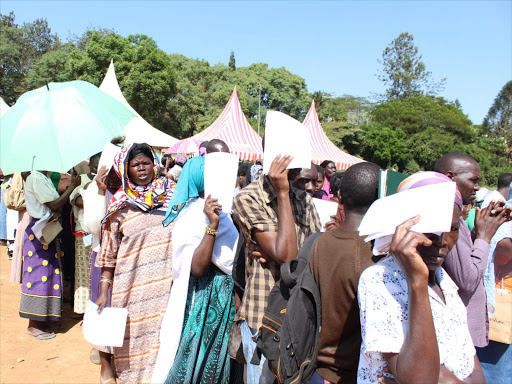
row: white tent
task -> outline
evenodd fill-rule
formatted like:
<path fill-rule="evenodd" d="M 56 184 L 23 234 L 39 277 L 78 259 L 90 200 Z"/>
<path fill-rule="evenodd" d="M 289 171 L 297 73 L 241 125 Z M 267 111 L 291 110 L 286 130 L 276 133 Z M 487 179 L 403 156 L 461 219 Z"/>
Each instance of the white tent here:
<path fill-rule="evenodd" d="M 0 100 L 0 117 L 2 117 L 5 112 L 10 108 L 4 101 L 1 97 Z"/>
<path fill-rule="evenodd" d="M 125 127 L 125 144 L 130 144 L 136 142 L 144 142 L 156 148 L 167 148 L 179 141 L 179 140 L 153 127 L 138 114 L 128 103 L 123 95 L 118 83 L 115 72 L 113 59 L 110 64 L 107 72 L 99 88 L 122 103 L 135 113 L 136 117 Z"/>

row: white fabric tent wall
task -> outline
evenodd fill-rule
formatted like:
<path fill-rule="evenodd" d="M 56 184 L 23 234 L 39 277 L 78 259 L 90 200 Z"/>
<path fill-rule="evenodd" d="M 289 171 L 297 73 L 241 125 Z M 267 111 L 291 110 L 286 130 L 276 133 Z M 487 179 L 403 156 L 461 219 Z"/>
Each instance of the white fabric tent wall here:
<path fill-rule="evenodd" d="M 179 140 L 153 127 L 143 118 L 129 105 L 121 91 L 116 77 L 113 60 L 112 59 L 107 72 L 99 88 L 122 103 L 135 113 L 136 117 L 125 127 L 125 144 L 130 144 L 136 142 L 144 142 L 156 148 L 167 148 L 179 141 Z"/>

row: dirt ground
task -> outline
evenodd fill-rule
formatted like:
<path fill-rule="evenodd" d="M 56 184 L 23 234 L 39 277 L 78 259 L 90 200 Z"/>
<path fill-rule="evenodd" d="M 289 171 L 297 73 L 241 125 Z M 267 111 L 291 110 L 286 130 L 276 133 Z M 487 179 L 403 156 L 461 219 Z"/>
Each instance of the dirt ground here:
<path fill-rule="evenodd" d="M 69 304 L 64 304 L 63 322 L 65 330 L 57 333 L 55 339 L 45 340 L 38 340 L 24 334 L 28 321 L 19 317 L 18 313 L 21 288 L 19 284 L 9 282 L 10 264 L 6 254 L 6 247 L 0 245 L 0 383 L 32 383 L 36 384 L 45 383 L 86 384 L 99 382 L 99 366 L 92 364 L 89 360 L 91 345 L 82 338 L 81 321 L 70 319 L 71 308 Z"/>

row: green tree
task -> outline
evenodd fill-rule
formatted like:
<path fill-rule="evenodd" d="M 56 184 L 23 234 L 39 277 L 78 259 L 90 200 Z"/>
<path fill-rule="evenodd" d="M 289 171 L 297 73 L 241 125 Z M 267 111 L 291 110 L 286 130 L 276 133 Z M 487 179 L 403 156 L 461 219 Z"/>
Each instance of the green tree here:
<path fill-rule="evenodd" d="M 508 81 L 498 94 L 489 110 L 487 115 L 484 119 L 482 126 L 482 132 L 492 138 L 502 140 L 507 149 L 506 154 L 509 159 L 512 160 L 512 81 Z"/>
<path fill-rule="evenodd" d="M 21 94 L 29 90 L 25 82 L 25 76 L 31 69 L 34 62 L 48 52 L 57 48 L 60 44 L 60 40 L 56 34 L 52 34 L 50 29 L 46 20 L 42 19 L 38 19 L 31 23 L 25 23 L 20 26 L 15 23 L 15 16 L 12 11 L 9 15 L 0 14 L 0 56 L 2 59 L 0 63 L 0 96 L 9 104 L 13 104 Z"/>
<path fill-rule="evenodd" d="M 27 75 L 27 82 L 33 88 L 43 85 L 47 81 L 59 81 L 84 80 L 99 86 L 104 77 L 110 61 L 114 60 L 117 78 L 121 89 L 129 104 L 150 123 L 158 128 L 162 128 L 167 114 L 167 102 L 175 93 L 175 77 L 169 56 L 158 48 L 154 40 L 144 35 L 132 35 L 126 38 L 107 30 L 88 30 L 82 37 L 75 41 L 78 45 L 71 43 L 66 44 L 54 51 L 47 53 L 34 63 L 32 72 Z"/>
<path fill-rule="evenodd" d="M 421 56 L 418 52 L 418 48 L 414 44 L 414 38 L 412 34 L 406 32 L 402 33 L 387 46 L 383 52 L 382 58 L 378 61 L 383 67 L 378 77 L 386 86 L 386 99 L 405 98 L 415 95 L 421 94 L 435 95 L 444 89 L 445 78 L 436 83 L 432 78 L 431 72 L 427 70 Z"/>
<path fill-rule="evenodd" d="M 237 69 L 236 68 L 236 62 L 235 58 L 234 51 L 231 51 L 230 55 L 229 62 L 228 66 L 233 70 Z"/>

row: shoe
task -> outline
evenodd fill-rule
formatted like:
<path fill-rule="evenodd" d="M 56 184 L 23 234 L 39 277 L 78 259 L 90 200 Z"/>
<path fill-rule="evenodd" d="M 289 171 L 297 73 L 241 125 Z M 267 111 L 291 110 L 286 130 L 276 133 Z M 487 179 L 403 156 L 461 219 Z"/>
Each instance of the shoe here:
<path fill-rule="evenodd" d="M 25 335 L 26 334 L 39 340 L 45 340 L 54 338 L 57 336 L 53 333 L 52 333 L 45 331 L 42 330 L 37 333 L 34 334 L 27 331 L 25 331 Z"/>
<path fill-rule="evenodd" d="M 99 355 L 99 351 L 98 351 L 95 349 L 93 347 L 90 353 L 90 359 L 91 363 L 95 364 L 96 365 L 100 365 L 101 363 Z"/>

